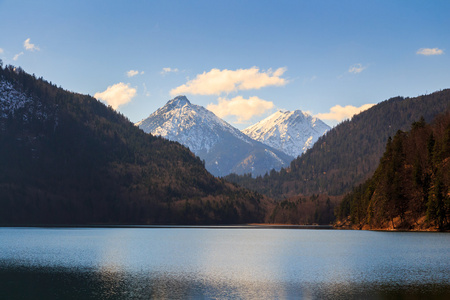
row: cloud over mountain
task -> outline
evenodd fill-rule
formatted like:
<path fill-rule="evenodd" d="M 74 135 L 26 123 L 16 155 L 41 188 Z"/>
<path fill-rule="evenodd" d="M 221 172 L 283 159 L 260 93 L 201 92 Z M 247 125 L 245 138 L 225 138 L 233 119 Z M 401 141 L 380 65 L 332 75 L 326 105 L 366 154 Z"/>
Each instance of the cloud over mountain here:
<path fill-rule="evenodd" d="M 255 96 L 246 99 L 241 96 L 238 96 L 231 99 L 223 98 L 218 98 L 218 104 L 208 104 L 207 109 L 213 112 L 219 117 L 222 118 L 229 116 L 237 116 L 237 123 L 242 123 L 249 120 L 254 116 L 258 116 L 263 114 L 274 107 L 273 102 L 264 100 L 259 98 Z"/>
<path fill-rule="evenodd" d="M 14 56 L 13 59 L 15 61 L 17 61 L 19 57 L 23 55 L 25 53 L 23 51 L 19 53 Z"/>
<path fill-rule="evenodd" d="M 375 105 L 376 104 L 364 104 L 363 106 L 357 107 L 350 105 L 344 106 L 344 107 L 340 105 L 336 105 L 330 108 L 330 112 L 326 113 L 320 113 L 315 115 L 316 118 L 327 120 L 334 120 L 339 122 L 352 117 L 352 116 L 368 109 Z"/>
<path fill-rule="evenodd" d="M 221 94 L 245 90 L 258 89 L 268 86 L 284 86 L 288 81 L 281 77 L 287 69 L 285 68 L 279 68 L 274 71 L 270 69 L 266 71 L 261 71 L 256 66 L 248 69 L 228 70 L 211 69 L 209 72 L 205 72 L 197 75 L 195 79 L 190 80 L 186 83 L 171 90 L 170 93 L 173 96 L 183 94 L 206 95 L 219 95 Z"/>
<path fill-rule="evenodd" d="M 131 87 L 127 84 L 120 82 L 120 83 L 110 86 L 103 92 L 98 92 L 93 96 L 96 98 L 103 101 L 115 109 L 116 109 L 120 106 L 130 102 L 132 98 L 136 95 L 136 89 Z"/>

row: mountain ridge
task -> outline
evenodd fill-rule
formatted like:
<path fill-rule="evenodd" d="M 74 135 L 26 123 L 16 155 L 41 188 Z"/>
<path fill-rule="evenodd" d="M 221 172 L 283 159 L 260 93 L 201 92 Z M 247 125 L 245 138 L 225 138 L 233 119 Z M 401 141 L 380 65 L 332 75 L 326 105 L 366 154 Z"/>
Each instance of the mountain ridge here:
<path fill-rule="evenodd" d="M 229 175 L 227 179 L 238 184 L 276 199 L 282 199 L 299 195 L 327 194 L 336 196 L 344 194 L 373 174 L 383 153 L 386 142 L 389 136 L 393 136 L 397 130 L 408 130 L 411 124 L 423 116 L 426 122 L 430 122 L 437 114 L 450 109 L 450 88 L 429 94 L 411 98 L 395 97 L 381 102 L 367 110 L 355 115 L 349 120 L 345 120 L 329 131 L 316 142 L 313 147 L 304 154 L 291 162 L 290 166 L 277 172 L 272 172 L 267 176 L 254 179 L 243 176 Z"/>
<path fill-rule="evenodd" d="M 293 157 L 299 156 L 311 148 L 318 138 L 327 132 L 331 128 L 319 119 L 299 110 L 291 111 L 285 111 L 279 110 L 270 116 L 241 131 L 253 139 L 261 142 L 274 148 L 284 152 Z"/>
<path fill-rule="evenodd" d="M 205 108 L 191 103 L 185 96 L 178 96 L 168 102 L 145 119 L 134 124 L 146 132 L 178 142 L 184 145 L 205 161 L 205 166 L 213 175 L 224 176 L 231 173 L 260 175 L 275 169 L 286 167 L 293 158 L 280 151 L 252 139 Z"/>

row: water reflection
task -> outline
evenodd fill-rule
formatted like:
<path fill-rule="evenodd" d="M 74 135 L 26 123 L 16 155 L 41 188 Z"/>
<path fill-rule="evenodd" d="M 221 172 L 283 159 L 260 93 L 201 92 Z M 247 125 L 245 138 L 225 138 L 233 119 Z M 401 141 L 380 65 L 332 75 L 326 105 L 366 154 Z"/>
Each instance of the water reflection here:
<path fill-rule="evenodd" d="M 0 228 L 0 294 L 13 299 L 31 298 L 52 299 L 225 299 L 233 298 L 246 299 L 403 299 L 425 298 L 450 299 L 450 234 L 417 234 L 346 231 L 280 230 L 177 229 L 28 229 Z"/>
<path fill-rule="evenodd" d="M 278 286 L 267 285 L 263 282 L 244 283 L 223 281 L 219 283 L 199 280 L 198 278 L 186 277 L 173 274 L 145 273 L 117 273 L 101 274 L 94 272 L 76 272 L 72 270 L 57 268 L 17 269 L 10 268 L 0 268 L 0 288 L 2 299 L 447 299 L 450 294 L 449 284 L 425 284 L 405 285 L 387 284 L 375 285 L 367 283 L 363 284 L 339 284 L 285 283 Z"/>

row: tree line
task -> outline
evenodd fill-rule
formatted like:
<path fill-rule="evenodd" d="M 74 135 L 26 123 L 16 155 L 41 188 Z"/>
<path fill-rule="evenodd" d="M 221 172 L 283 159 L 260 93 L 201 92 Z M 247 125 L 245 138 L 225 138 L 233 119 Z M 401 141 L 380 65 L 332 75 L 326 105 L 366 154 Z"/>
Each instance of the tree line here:
<path fill-rule="evenodd" d="M 354 188 L 352 192 L 346 195 L 340 205 L 336 210 L 337 217 L 340 222 L 349 224 L 359 228 L 380 228 L 413 229 L 436 228 L 441 230 L 448 229 L 450 225 L 450 110 L 439 116 L 430 124 L 426 124 L 424 117 L 413 123 L 410 131 L 406 132 L 399 130 L 394 137 L 388 139 L 385 151 L 373 176 L 362 184 Z"/>

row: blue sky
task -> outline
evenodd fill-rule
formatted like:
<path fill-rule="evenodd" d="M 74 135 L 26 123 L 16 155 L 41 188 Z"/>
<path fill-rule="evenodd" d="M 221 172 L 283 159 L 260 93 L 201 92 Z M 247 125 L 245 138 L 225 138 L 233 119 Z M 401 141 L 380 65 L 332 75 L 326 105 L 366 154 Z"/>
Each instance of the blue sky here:
<path fill-rule="evenodd" d="M 207 107 L 241 130 L 280 109 L 292 110 L 300 109 L 323 118 L 326 123 L 334 125 L 353 113 L 394 96 L 415 96 L 450 87 L 450 1 L 255 1 L 40 1 L 0 0 L 0 59 L 72 91 L 93 95 L 111 105 L 134 122 L 145 118 L 179 93 L 187 96 L 193 103 Z"/>

